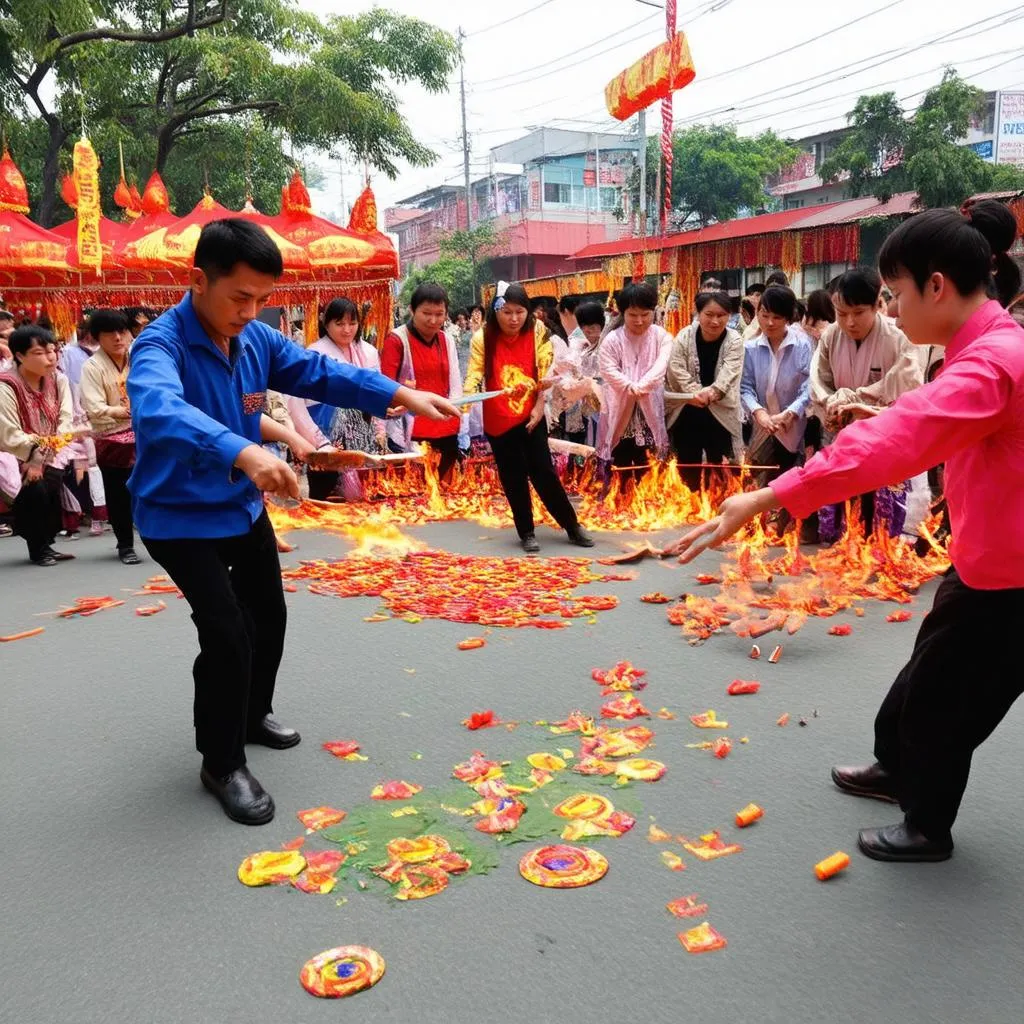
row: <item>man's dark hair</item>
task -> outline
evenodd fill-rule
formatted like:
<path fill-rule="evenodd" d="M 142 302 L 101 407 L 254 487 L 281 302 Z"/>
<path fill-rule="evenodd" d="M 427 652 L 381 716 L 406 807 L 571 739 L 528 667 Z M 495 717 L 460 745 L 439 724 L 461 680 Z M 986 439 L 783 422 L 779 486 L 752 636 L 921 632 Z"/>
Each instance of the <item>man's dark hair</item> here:
<path fill-rule="evenodd" d="M 447 308 L 449 304 L 449 297 L 445 288 L 439 284 L 432 282 L 426 282 L 419 285 L 414 291 L 410 300 L 410 310 L 414 312 L 420 305 L 427 303 L 435 303 L 442 304 Z"/>
<path fill-rule="evenodd" d="M 131 325 L 128 317 L 120 310 L 109 308 L 95 310 L 88 321 L 87 330 L 90 335 L 98 341 L 99 335 L 104 332 L 119 332 L 129 330 Z"/>
<path fill-rule="evenodd" d="M 559 300 L 558 307 L 559 311 L 568 314 L 574 314 L 578 308 L 582 303 L 582 298 L 578 295 L 566 295 Z"/>
<path fill-rule="evenodd" d="M 617 296 L 617 304 L 620 312 L 624 314 L 629 308 L 637 308 L 654 311 L 657 307 L 658 296 L 654 286 L 645 282 L 633 282 L 626 285 Z"/>
<path fill-rule="evenodd" d="M 846 305 L 855 306 L 864 305 L 874 307 L 878 302 L 882 287 L 882 280 L 880 275 L 874 268 L 863 266 L 851 269 L 841 275 L 836 283 L 835 294 L 839 296 Z"/>
<path fill-rule="evenodd" d="M 598 302 L 594 301 L 582 302 L 577 308 L 575 312 L 577 323 L 580 327 L 595 326 L 599 326 L 603 328 L 605 324 L 605 314 L 603 306 Z"/>
<path fill-rule="evenodd" d="M 196 246 L 193 264 L 203 270 L 211 283 L 221 277 L 229 275 L 240 262 L 258 272 L 266 274 L 278 279 L 283 273 L 283 260 L 279 250 L 265 230 L 244 218 L 226 218 L 209 222 L 203 227 Z"/>
<path fill-rule="evenodd" d="M 776 270 L 769 274 L 766 280 L 766 287 L 776 286 L 789 287 L 790 282 L 787 274 L 781 270 Z"/>
<path fill-rule="evenodd" d="M 745 298 L 741 300 L 741 311 L 747 313 L 753 321 L 756 316 L 756 312 L 752 303 L 749 299 Z"/>
<path fill-rule="evenodd" d="M 15 318 L 13 313 L 6 309 L 0 308 L 0 320 L 10 320 L 13 322 Z"/>
<path fill-rule="evenodd" d="M 768 286 L 762 296 L 760 307 L 768 313 L 783 317 L 789 322 L 793 322 L 797 304 L 796 296 L 790 288 L 778 285 Z"/>
<path fill-rule="evenodd" d="M 23 356 L 36 344 L 44 347 L 56 345 L 56 340 L 50 331 L 36 324 L 27 324 L 15 329 L 8 338 L 7 343 L 13 356 Z"/>
<path fill-rule="evenodd" d="M 747 285 L 745 292 L 745 295 L 749 296 L 755 294 L 762 295 L 766 288 L 766 284 L 759 282 L 754 282 Z"/>

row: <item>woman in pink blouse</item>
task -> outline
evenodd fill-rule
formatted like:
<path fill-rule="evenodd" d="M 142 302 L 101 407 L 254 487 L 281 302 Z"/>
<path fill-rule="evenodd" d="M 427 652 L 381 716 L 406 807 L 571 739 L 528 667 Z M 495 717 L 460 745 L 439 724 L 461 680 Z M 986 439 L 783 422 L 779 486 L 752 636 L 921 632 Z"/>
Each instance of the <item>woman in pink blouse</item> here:
<path fill-rule="evenodd" d="M 875 764 L 832 769 L 833 782 L 845 792 L 900 804 L 906 818 L 896 825 L 860 831 L 859 847 L 870 858 L 893 861 L 939 861 L 952 854 L 951 830 L 967 783 L 973 752 L 997 726 L 1024 688 L 1015 629 L 1024 617 L 1024 329 L 1002 308 L 1020 289 L 1021 272 L 1007 255 L 1016 237 L 1016 221 L 1003 204 L 987 199 L 963 211 L 931 210 L 910 218 L 887 239 L 880 254 L 880 271 L 897 299 L 902 329 L 915 344 L 945 346 L 945 367 L 934 381 L 902 396 L 881 414 L 846 427 L 833 445 L 763 489 L 726 499 L 717 518 L 685 535 L 673 548 L 686 563 L 708 547 L 717 547 L 754 516 L 781 505 L 800 518 L 823 506 L 908 478 L 944 461 L 952 535 L 950 568 L 921 627 L 912 654 L 884 700 L 875 721 Z"/>

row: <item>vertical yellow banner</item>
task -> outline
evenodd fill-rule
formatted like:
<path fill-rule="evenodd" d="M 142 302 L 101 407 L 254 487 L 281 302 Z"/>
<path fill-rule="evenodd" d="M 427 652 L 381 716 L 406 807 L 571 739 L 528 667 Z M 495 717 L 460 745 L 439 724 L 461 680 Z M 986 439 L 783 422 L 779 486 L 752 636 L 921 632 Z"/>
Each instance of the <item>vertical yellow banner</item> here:
<path fill-rule="evenodd" d="M 78 198 L 77 215 L 78 226 L 77 233 L 78 258 L 81 268 L 89 268 L 100 274 L 102 259 L 102 248 L 100 236 L 101 208 L 98 175 L 98 158 L 89 140 L 83 136 L 74 146 L 73 175 Z"/>

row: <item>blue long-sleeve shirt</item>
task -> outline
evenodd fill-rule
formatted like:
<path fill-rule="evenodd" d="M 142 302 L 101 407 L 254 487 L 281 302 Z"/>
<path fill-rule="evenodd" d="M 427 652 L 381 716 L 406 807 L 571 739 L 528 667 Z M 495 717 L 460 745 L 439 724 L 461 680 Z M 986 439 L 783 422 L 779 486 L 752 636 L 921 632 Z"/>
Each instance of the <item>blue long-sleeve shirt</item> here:
<path fill-rule="evenodd" d="M 250 322 L 232 342 L 230 359 L 215 345 L 197 319 L 190 294 L 144 329 L 134 344 L 127 387 L 136 439 L 136 463 L 129 481 L 135 522 L 143 539 L 217 538 L 246 534 L 263 510 L 262 495 L 250 480 L 233 466 L 244 447 L 260 443 L 260 419 L 268 387 L 283 393 L 384 416 L 399 385 L 379 373 L 342 364 L 297 346 L 276 330 L 258 321 Z"/>
<path fill-rule="evenodd" d="M 741 402 L 748 415 L 768 406 L 768 393 L 773 390 L 779 412 L 792 411 L 796 418 L 786 430 L 776 436 L 790 452 L 799 452 L 806 424 L 806 411 L 810 401 L 809 376 L 812 348 L 806 337 L 789 328 L 776 357 L 767 338 L 762 334 L 746 342 L 744 364 L 741 383 Z"/>

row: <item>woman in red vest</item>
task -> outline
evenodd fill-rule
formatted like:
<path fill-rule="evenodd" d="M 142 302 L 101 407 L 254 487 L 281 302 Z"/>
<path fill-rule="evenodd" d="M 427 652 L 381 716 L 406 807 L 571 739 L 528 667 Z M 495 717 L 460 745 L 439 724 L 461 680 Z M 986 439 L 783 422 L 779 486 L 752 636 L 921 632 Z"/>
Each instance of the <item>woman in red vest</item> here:
<path fill-rule="evenodd" d="M 502 486 L 509 503 L 523 549 L 528 553 L 538 552 L 530 492 L 530 482 L 553 519 L 567 532 L 570 542 L 582 547 L 593 547 L 594 541 L 581 530 L 575 512 L 555 472 L 551 458 L 545 416 L 545 380 L 553 362 L 552 343 L 536 330 L 527 295 L 522 285 L 512 284 L 492 302 L 483 329 L 472 339 L 469 369 L 465 384 L 466 392 L 506 390 L 506 394 L 483 402 L 484 432 L 491 447 Z"/>
<path fill-rule="evenodd" d="M 411 316 L 407 323 L 396 328 L 384 341 L 381 358 L 381 373 L 397 381 L 452 400 L 462 396 L 461 375 L 454 338 L 448 336 L 442 329 L 448 313 L 448 294 L 441 285 L 425 282 L 417 287 L 410 300 Z M 408 451 L 412 442 L 424 442 L 440 453 L 438 476 L 445 480 L 459 457 L 458 438 L 460 419 L 431 420 L 423 417 L 403 416 L 388 423 L 388 434 L 392 445 L 402 451 Z"/>

